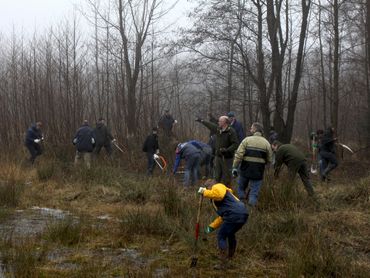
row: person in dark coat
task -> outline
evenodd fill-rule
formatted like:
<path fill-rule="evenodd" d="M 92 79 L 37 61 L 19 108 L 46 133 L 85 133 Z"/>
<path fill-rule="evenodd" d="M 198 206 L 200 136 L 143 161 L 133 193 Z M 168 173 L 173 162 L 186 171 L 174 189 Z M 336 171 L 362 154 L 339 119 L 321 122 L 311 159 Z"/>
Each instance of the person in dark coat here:
<path fill-rule="evenodd" d="M 75 137 L 74 135 L 73 143 L 76 147 L 75 165 L 76 164 L 80 161 L 79 160 L 83 158 L 88 169 L 89 168 L 91 167 L 91 154 L 93 151 L 95 144 L 94 131 L 89 125 L 87 120 L 85 120 L 83 124 L 77 131 Z"/>
<path fill-rule="evenodd" d="M 177 122 L 172 116 L 169 112 L 169 110 L 165 110 L 165 112 L 163 116 L 160 119 L 158 123 L 158 127 L 162 129 L 163 129 L 164 133 L 167 137 L 171 137 L 173 135 L 172 131 L 173 127 Z"/>
<path fill-rule="evenodd" d="M 112 153 L 112 147 L 111 143 L 115 140 L 107 126 L 105 125 L 105 121 L 103 118 L 99 118 L 99 119 L 94 130 L 95 146 L 94 153 L 98 156 L 101 150 L 103 146 L 104 147 L 109 157 Z"/>
<path fill-rule="evenodd" d="M 234 112 L 230 112 L 226 115 L 229 117 L 230 125 L 235 130 L 238 137 L 239 143 L 241 143 L 245 137 L 245 134 L 242 123 L 236 120 Z"/>
<path fill-rule="evenodd" d="M 26 146 L 30 154 L 30 159 L 31 164 L 34 164 L 36 157 L 42 154 L 42 150 L 41 145 L 43 138 L 41 130 L 42 124 L 41 122 L 37 122 L 31 126 L 27 131 L 25 142 L 25 146 Z"/>
<path fill-rule="evenodd" d="M 237 243 L 235 235 L 244 225 L 248 219 L 248 212 L 243 202 L 240 201 L 233 193 L 231 189 L 224 185 L 213 180 L 208 180 L 205 185 L 205 187 L 201 187 L 198 189 L 198 193 L 211 200 L 213 208 L 215 209 L 218 216 L 214 221 L 205 228 L 205 233 L 208 234 L 219 228 L 217 236 L 218 246 L 220 254 L 220 265 L 215 266 L 216 269 L 220 269 L 227 268 L 227 263 L 235 254 Z"/>
<path fill-rule="evenodd" d="M 155 167 L 154 154 L 159 154 L 159 147 L 158 140 L 157 129 L 158 128 L 154 127 L 151 134 L 147 136 L 147 137 L 143 145 L 142 151 L 146 153 L 148 162 L 147 165 L 147 176 L 151 176 Z"/>
<path fill-rule="evenodd" d="M 283 163 L 287 165 L 289 172 L 291 180 L 293 180 L 297 173 L 298 173 L 309 196 L 314 196 L 314 192 L 312 184 L 310 178 L 307 163 L 304 154 L 293 145 L 291 144 L 283 144 L 276 140 L 272 144 L 272 149 L 276 155 L 275 157 L 276 161 L 274 166 L 275 170 L 275 177 L 277 178 Z"/>
<path fill-rule="evenodd" d="M 198 175 L 199 171 L 201 156 L 201 151 L 190 143 L 186 142 L 185 143 L 181 143 L 177 145 L 176 151 L 176 155 L 175 164 L 173 170 L 173 174 L 176 174 L 178 168 L 180 164 L 181 159 L 184 159 L 186 162 L 185 166 L 184 181 L 184 186 L 189 186 L 196 183 L 199 179 Z"/>
<path fill-rule="evenodd" d="M 211 131 L 215 132 L 215 149 L 214 170 L 215 180 L 224 184 L 231 186 L 231 170 L 234 154 L 238 146 L 238 138 L 236 133 L 234 129 L 230 127 L 229 122 L 229 118 L 226 116 L 221 116 L 218 121 L 218 125 L 202 119 L 198 118 L 195 120 L 201 123 L 205 126 Z"/>
<path fill-rule="evenodd" d="M 326 166 L 321 174 L 321 177 L 322 181 L 328 180 L 328 176 L 331 171 L 335 169 L 338 165 L 338 162 L 336 157 L 335 146 L 337 140 L 338 139 L 334 137 L 334 128 L 330 127 L 324 132 L 324 133 L 321 139 L 319 147 L 319 154 L 323 164 L 324 165 Z"/>

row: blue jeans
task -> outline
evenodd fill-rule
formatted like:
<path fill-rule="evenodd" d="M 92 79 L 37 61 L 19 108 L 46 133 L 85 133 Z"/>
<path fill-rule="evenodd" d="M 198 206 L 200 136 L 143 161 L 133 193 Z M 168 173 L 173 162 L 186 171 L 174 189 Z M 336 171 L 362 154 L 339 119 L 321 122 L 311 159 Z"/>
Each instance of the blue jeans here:
<path fill-rule="evenodd" d="M 198 180 L 198 176 L 200 165 L 200 154 L 196 154 L 198 155 L 193 155 L 189 157 L 186 161 L 184 177 L 184 185 L 187 186 L 188 186 L 197 182 Z"/>
<path fill-rule="evenodd" d="M 248 196 L 248 204 L 251 206 L 255 206 L 257 202 L 258 198 L 258 195 L 262 184 L 262 180 L 252 180 L 241 175 L 239 178 L 238 183 L 239 184 L 238 191 L 238 195 L 240 200 L 246 200 L 246 192 L 245 192 L 249 185 L 250 190 Z M 250 183 L 250 187 L 249 184 L 249 182 Z"/>
<path fill-rule="evenodd" d="M 246 214 L 246 217 L 245 222 L 239 223 L 233 223 L 225 222 L 221 225 L 220 230 L 219 230 L 217 235 L 218 245 L 219 249 L 226 251 L 227 247 L 229 247 L 229 254 L 235 252 L 236 247 L 237 243 L 235 235 L 236 232 L 241 229 L 244 224 L 246 223 L 248 217 Z"/>

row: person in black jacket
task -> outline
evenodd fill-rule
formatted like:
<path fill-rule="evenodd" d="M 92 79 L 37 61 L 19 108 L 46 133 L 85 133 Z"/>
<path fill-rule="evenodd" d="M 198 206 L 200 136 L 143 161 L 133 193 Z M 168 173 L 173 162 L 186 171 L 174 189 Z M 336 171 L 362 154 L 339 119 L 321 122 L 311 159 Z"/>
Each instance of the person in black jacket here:
<path fill-rule="evenodd" d="M 42 124 L 41 122 L 37 122 L 31 126 L 27 131 L 25 142 L 25 146 L 26 146 L 31 156 L 29 159 L 32 165 L 35 161 L 36 157 L 42 154 L 41 143 L 43 140 L 42 132 L 41 131 Z"/>
<path fill-rule="evenodd" d="M 115 141 L 108 127 L 105 125 L 105 121 L 103 118 L 99 118 L 99 119 L 94 130 L 94 135 L 96 142 L 94 152 L 97 156 L 99 154 L 102 148 L 103 147 L 104 147 L 109 157 L 112 153 L 112 147 L 111 142 Z"/>
<path fill-rule="evenodd" d="M 338 166 L 338 163 L 335 152 L 335 143 L 337 139 L 337 138 L 334 137 L 334 128 L 330 127 L 325 131 L 325 132 L 321 139 L 321 141 L 319 147 L 319 154 L 323 164 L 326 165 L 326 166 L 322 173 L 321 172 L 321 177 L 322 181 L 328 180 L 328 176 L 330 172 Z"/>
<path fill-rule="evenodd" d="M 75 165 L 76 164 L 77 164 L 80 159 L 83 158 L 88 169 L 89 168 L 91 167 L 91 154 L 93 151 L 95 144 L 94 132 L 93 130 L 89 125 L 87 120 L 85 120 L 83 124 L 77 131 L 75 137 L 74 135 L 73 143 L 76 147 Z"/>
<path fill-rule="evenodd" d="M 147 137 L 143 145 L 142 151 L 146 153 L 148 162 L 147 165 L 147 176 L 151 176 L 153 172 L 155 166 L 154 155 L 159 153 L 159 147 L 158 140 L 157 129 L 158 128 L 154 127 L 151 134 L 147 136 Z"/>

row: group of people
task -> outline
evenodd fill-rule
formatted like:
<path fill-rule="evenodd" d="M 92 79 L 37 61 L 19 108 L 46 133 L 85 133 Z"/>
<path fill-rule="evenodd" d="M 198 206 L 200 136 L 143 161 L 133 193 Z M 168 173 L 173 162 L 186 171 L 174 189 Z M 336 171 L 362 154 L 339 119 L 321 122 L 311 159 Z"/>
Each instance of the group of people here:
<path fill-rule="evenodd" d="M 77 131 L 72 141 L 76 148 L 75 163 L 76 165 L 82 158 L 89 169 L 91 165 L 92 154 L 100 155 L 99 154 L 103 146 L 110 157 L 112 153 L 112 143 L 115 143 L 115 140 L 107 126 L 106 126 L 104 118 L 99 118 L 95 128 L 91 127 L 86 119 Z M 26 136 L 25 144 L 30 154 L 30 161 L 32 165 L 35 161 L 36 157 L 42 154 L 42 147 L 41 145 L 44 139 L 41 129 L 42 127 L 42 122 L 37 122 L 28 129 Z"/>
<path fill-rule="evenodd" d="M 271 129 L 268 140 L 263 135 L 263 126 L 257 122 L 252 123 L 250 130 L 251 135 L 246 137 L 242 125 L 236 118 L 234 112 L 230 112 L 216 120 L 211 114 L 208 121 L 198 117 L 196 121 L 208 128 L 210 132 L 208 144 L 197 140 L 191 140 L 177 144 L 175 153 L 176 157 L 172 173 L 173 175 L 178 171 L 181 160 L 185 160 L 184 183 L 187 187 L 198 182 L 200 171 L 200 166 L 205 165 L 205 175 L 210 178 L 203 186 L 199 187 L 198 192 L 203 197 L 211 199 L 218 216 L 214 221 L 205 228 L 205 233 L 208 234 L 219 228 L 217 238 L 221 261 L 217 268 L 222 268 L 227 265 L 227 261 L 233 257 L 236 249 L 236 239 L 235 234 L 246 224 L 251 209 L 256 206 L 263 179 L 265 169 L 267 164 L 272 163 L 274 167 L 274 175 L 277 179 L 283 164 L 287 166 L 291 181 L 298 173 L 309 196 L 315 199 L 315 194 L 310 177 L 305 155 L 294 145 L 279 143 L 277 132 Z M 115 140 L 106 126 L 103 118 L 100 118 L 95 128 L 91 128 L 86 120 L 73 137 L 73 143 L 76 147 L 75 163 L 83 158 L 89 168 L 92 152 L 98 154 L 104 146 L 109 156 L 112 152 L 112 144 Z M 318 149 L 321 176 L 322 180 L 328 180 L 329 173 L 338 165 L 335 154 L 335 142 L 334 131 L 331 127 L 325 132 L 319 131 L 313 135 L 314 148 Z M 166 111 L 164 116 L 160 120 L 158 126 L 153 128 L 151 134 L 146 138 L 142 150 L 147 154 L 147 174 L 152 176 L 155 165 L 155 158 L 159 153 L 158 128 L 161 128 L 166 136 L 173 136 L 172 128 L 178 122 Z M 30 160 L 33 164 L 36 157 L 42 153 L 40 145 L 43 140 L 41 129 L 42 123 L 38 122 L 28 129 L 26 140 L 26 145 L 31 155 Z M 238 178 L 237 194 L 233 193 L 231 186 L 232 178 Z"/>
<path fill-rule="evenodd" d="M 217 182 L 225 185 L 231 187 L 232 178 L 238 178 L 238 197 L 250 207 L 254 207 L 257 203 L 259 192 L 261 188 L 266 164 L 272 163 L 274 158 L 275 178 L 279 176 L 280 169 L 283 164 L 287 165 L 292 179 L 298 173 L 308 194 L 314 197 L 314 192 L 305 156 L 298 148 L 291 144 L 283 144 L 277 140 L 279 135 L 272 128 L 268 140 L 263 136 L 263 127 L 260 123 L 256 122 L 252 124 L 250 130 L 251 136 L 246 137 L 242 125 L 236 118 L 234 112 L 230 112 L 226 115 L 222 116 L 217 120 L 211 115 L 209 120 L 205 120 L 198 117 L 196 121 L 202 124 L 210 130 L 210 139 L 208 144 L 197 140 L 191 140 L 184 142 L 178 143 L 175 152 L 176 157 L 172 172 L 172 174 L 176 174 L 179 168 L 180 161 L 184 159 L 184 186 L 189 186 L 197 183 L 200 177 L 200 172 L 201 166 L 205 165 L 205 177 L 212 177 Z M 156 126 L 144 142 L 143 151 L 147 153 L 148 165 L 146 174 L 151 175 L 155 166 L 154 155 L 159 153 L 158 136 L 158 130 Z M 167 122 L 175 123 L 171 115 L 172 120 Z M 329 164 L 329 169 L 332 169 L 332 164 Z M 327 169 L 325 175 L 329 174 Z"/>

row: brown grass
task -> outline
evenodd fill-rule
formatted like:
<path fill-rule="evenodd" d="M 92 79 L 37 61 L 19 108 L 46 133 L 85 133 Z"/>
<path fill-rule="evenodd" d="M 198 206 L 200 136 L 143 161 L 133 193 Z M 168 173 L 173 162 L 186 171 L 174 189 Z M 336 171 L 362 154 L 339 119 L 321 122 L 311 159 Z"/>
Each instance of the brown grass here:
<path fill-rule="evenodd" d="M 369 204 L 370 178 L 352 179 L 351 183 L 340 177 L 340 171 L 332 184 L 321 184 L 317 182 L 315 189 L 319 195 L 320 209 L 316 208 L 305 192 L 299 180 L 288 188 L 286 178 L 276 181 L 268 178 L 264 184 L 257 209 L 253 211 L 247 224 L 238 234 L 238 250 L 231 269 L 221 273 L 211 268 L 217 261 L 216 232 L 206 237 L 202 233 L 199 245 L 199 262 L 194 274 L 189 269 L 194 237 L 194 226 L 198 196 L 195 188 L 187 190 L 165 177 L 146 178 L 123 170 L 118 163 L 102 166 L 95 166 L 90 171 L 73 167 L 66 161 L 53 161 L 52 174 L 40 179 L 40 167 L 44 167 L 45 160 L 34 168 L 23 168 L 15 163 L 4 162 L 0 168 L 0 179 L 16 184 L 31 182 L 20 194 L 14 208 L 28 208 L 32 206 L 57 208 L 67 210 L 84 221 L 80 224 L 68 221 L 50 224 L 42 237 L 30 240 L 29 249 L 31 254 L 41 246 L 47 250 L 60 250 L 67 246 L 72 251 L 61 262 L 77 264 L 78 269 L 59 269 L 47 257 L 28 263 L 42 277 L 150 277 L 157 274 L 161 277 L 257 277 L 370 277 L 370 267 L 368 259 L 370 241 L 370 208 Z M 97 255 L 103 247 L 115 250 L 130 249 L 138 251 L 140 255 L 135 259 L 122 256 L 103 257 Z M 201 223 L 203 229 L 216 216 L 210 204 L 206 200 L 203 205 Z M 16 247 L 12 246 L 8 250 L 13 250 L 12 261 L 17 261 Z M 107 216 L 101 221 L 98 216 Z M 44 240 L 45 246 L 40 244 Z"/>

